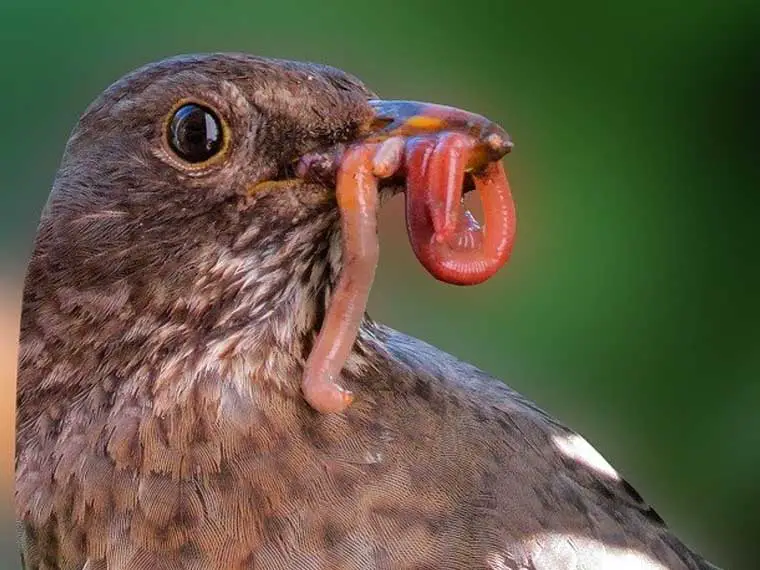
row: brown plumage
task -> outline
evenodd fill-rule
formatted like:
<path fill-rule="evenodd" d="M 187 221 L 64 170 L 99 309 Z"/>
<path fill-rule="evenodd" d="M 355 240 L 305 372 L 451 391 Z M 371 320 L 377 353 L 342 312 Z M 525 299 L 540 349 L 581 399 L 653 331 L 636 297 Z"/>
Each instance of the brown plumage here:
<path fill-rule="evenodd" d="M 320 414 L 306 403 L 299 388 L 305 364 L 341 269 L 340 227 L 334 188 L 293 178 L 292 165 L 300 156 L 357 139 L 371 116 L 370 93 L 359 81 L 333 68 L 237 55 L 182 57 L 143 68 L 112 86 L 87 110 L 71 137 L 40 226 L 24 293 L 18 390 L 16 506 L 24 566 L 29 570 L 474 569 L 714 569 L 676 539 L 642 498 L 580 438 L 495 379 L 423 343 L 365 319 L 342 374 L 341 384 L 355 394 L 354 402 L 340 414 Z M 177 160 L 165 143 L 166 119 L 181 101 L 201 101 L 219 113 L 226 133 L 221 160 L 192 167 Z M 396 191 L 391 182 L 380 189 L 383 197 Z"/>

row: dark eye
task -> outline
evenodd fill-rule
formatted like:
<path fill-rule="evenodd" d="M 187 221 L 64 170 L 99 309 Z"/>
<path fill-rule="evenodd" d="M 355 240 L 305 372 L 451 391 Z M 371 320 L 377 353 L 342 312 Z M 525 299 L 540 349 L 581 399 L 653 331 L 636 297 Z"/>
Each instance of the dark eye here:
<path fill-rule="evenodd" d="M 220 152 L 223 146 L 224 139 L 221 122 L 215 113 L 207 107 L 193 103 L 187 103 L 176 110 L 170 120 L 167 134 L 170 147 L 182 159 L 190 163 L 199 163 L 208 160 Z"/>

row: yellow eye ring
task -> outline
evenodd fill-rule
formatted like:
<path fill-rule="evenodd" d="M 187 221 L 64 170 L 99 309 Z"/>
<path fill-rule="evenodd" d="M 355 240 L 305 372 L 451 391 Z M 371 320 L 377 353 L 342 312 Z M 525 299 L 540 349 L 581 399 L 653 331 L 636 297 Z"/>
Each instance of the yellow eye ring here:
<path fill-rule="evenodd" d="M 163 125 L 163 139 L 169 153 L 180 162 L 183 167 L 195 171 L 204 170 L 217 163 L 226 157 L 230 146 L 231 131 L 225 119 L 209 105 L 203 102 L 192 99 L 181 99 L 172 108 L 165 118 Z"/>

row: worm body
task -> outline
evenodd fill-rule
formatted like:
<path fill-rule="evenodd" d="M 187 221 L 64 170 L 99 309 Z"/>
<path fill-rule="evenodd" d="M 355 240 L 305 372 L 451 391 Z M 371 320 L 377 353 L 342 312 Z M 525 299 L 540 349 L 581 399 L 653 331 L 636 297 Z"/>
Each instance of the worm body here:
<path fill-rule="evenodd" d="M 501 162 L 489 162 L 480 173 L 473 174 L 476 189 L 483 204 L 484 227 L 480 226 L 469 212 L 464 209 L 462 192 L 468 150 L 475 145 L 464 135 L 452 133 L 437 141 L 418 139 L 407 147 L 407 175 L 406 208 L 407 229 L 412 247 L 421 264 L 437 279 L 451 284 L 470 285 L 481 283 L 495 274 L 507 261 L 511 252 L 516 230 L 516 211 L 505 172 Z"/>
<path fill-rule="evenodd" d="M 489 279 L 505 264 L 511 253 L 516 227 L 516 215 L 509 185 L 500 157 L 512 147 L 502 130 L 480 118 L 467 122 L 469 114 L 450 108 L 433 106 L 429 117 L 412 114 L 421 104 L 405 103 L 398 108 L 413 116 L 383 139 L 375 137 L 336 152 L 332 160 L 329 153 L 302 157 L 297 169 L 299 176 L 323 178 L 331 168 L 336 170 L 336 198 L 341 217 L 343 264 L 340 277 L 320 330 L 306 364 L 302 385 L 303 396 L 313 408 L 322 413 L 341 412 L 353 401 L 353 394 L 340 386 L 337 380 L 355 342 L 365 311 L 379 256 L 377 232 L 378 180 L 402 174 L 406 177 L 406 223 L 412 249 L 420 262 L 436 279 L 456 285 L 474 285 Z M 484 218 L 482 227 L 463 204 L 463 187 L 468 172 L 483 204 Z M 456 128 L 441 128 L 447 122 Z M 474 135 L 472 124 L 479 127 Z"/>
<path fill-rule="evenodd" d="M 375 149 L 369 145 L 350 148 L 344 157 L 339 171 L 336 196 L 341 215 L 343 250 L 343 265 L 341 274 L 319 334 L 307 361 L 302 386 L 303 395 L 312 407 L 324 413 L 341 411 L 351 403 L 353 395 L 338 385 L 336 380 L 349 354 L 357 335 L 366 307 L 378 260 L 379 250 L 376 225 L 377 215 L 377 180 L 372 173 L 372 156 Z"/>

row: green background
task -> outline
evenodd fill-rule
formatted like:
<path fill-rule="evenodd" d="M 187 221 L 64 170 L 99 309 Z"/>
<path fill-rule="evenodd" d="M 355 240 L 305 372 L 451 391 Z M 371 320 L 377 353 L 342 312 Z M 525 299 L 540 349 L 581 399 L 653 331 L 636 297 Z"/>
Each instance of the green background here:
<path fill-rule="evenodd" d="M 658 510 L 681 538 L 725 568 L 760 568 L 760 288 L 758 211 L 760 188 L 760 1 L 515 2 L 254 2 L 5 2 L 0 5 L 0 174 L 0 264 L 6 308 L 17 306 L 20 280 L 37 221 L 69 132 L 86 105 L 109 83 L 143 63 L 179 53 L 206 51 L 238 51 L 333 64 L 359 76 L 382 96 L 452 104 L 484 114 L 506 126 L 517 144 L 507 162 L 519 212 L 518 239 L 512 261 L 496 278 L 479 287 L 463 289 L 437 283 L 416 263 L 407 243 L 398 200 L 382 214 L 382 259 L 370 306 L 373 317 L 430 342 L 501 377 L 588 438 Z M 7 569 L 17 566 L 10 530 L 3 554 Z M 1 337 L 6 344 L 16 342 L 13 318 Z M 6 365 L 0 380 L 12 387 L 13 369 Z M 10 410 L 2 428 L 13 429 Z"/>

